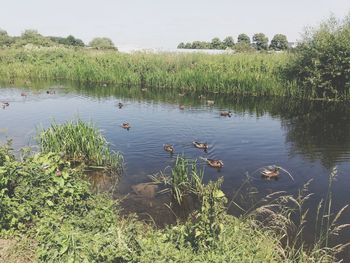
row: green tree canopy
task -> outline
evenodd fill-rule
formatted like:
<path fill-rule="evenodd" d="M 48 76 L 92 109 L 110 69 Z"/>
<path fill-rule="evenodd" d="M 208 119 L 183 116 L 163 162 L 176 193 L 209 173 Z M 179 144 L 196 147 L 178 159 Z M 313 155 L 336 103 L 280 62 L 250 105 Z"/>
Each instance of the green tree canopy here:
<path fill-rule="evenodd" d="M 217 37 L 213 38 L 210 44 L 211 49 L 222 49 L 222 44 L 221 40 Z"/>
<path fill-rule="evenodd" d="M 114 44 L 111 39 L 104 37 L 96 37 L 89 43 L 89 47 L 90 46 L 97 49 L 117 49 L 114 45 Z"/>
<path fill-rule="evenodd" d="M 8 35 L 7 31 L 0 28 L 0 47 L 7 47 L 9 46 L 13 43 L 14 39 L 10 36 Z"/>
<path fill-rule="evenodd" d="M 282 34 L 276 34 L 271 41 L 270 48 L 277 51 L 284 50 L 288 49 L 288 41 L 286 36 Z"/>
<path fill-rule="evenodd" d="M 226 37 L 223 41 L 223 45 L 227 48 L 233 48 L 235 43 L 234 42 L 233 37 L 231 36 Z"/>
<path fill-rule="evenodd" d="M 243 33 L 239 35 L 237 41 L 237 43 L 243 43 L 250 44 L 251 42 L 251 41 L 248 35 L 247 35 Z"/>
<path fill-rule="evenodd" d="M 267 50 L 268 48 L 268 38 L 264 35 L 266 34 L 260 33 L 255 33 L 253 37 L 253 43 L 256 49 L 259 50 Z"/>
<path fill-rule="evenodd" d="M 182 42 L 178 44 L 177 48 L 180 49 L 184 49 L 185 48 L 185 44 Z"/>

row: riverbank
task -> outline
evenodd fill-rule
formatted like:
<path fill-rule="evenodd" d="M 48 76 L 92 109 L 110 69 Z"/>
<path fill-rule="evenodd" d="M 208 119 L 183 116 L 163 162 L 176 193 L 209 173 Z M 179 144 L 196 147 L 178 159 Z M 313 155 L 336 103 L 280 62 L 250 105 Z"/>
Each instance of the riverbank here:
<path fill-rule="evenodd" d="M 183 196 L 190 195 L 198 201 L 198 207 L 186 219 L 162 229 L 139 221 L 135 215 L 120 216 L 119 200 L 112 200 L 109 193 L 97 193 L 92 191 L 85 172 L 87 167 L 96 166 L 103 155 L 102 160 L 121 160 L 116 153 L 106 153 L 106 143 L 93 126 L 78 121 L 60 126 L 54 125 L 49 129 L 41 132 L 39 137 L 40 153 L 31 153 L 25 150 L 20 160 L 15 159 L 8 144 L 0 148 L 0 199 L 1 224 L 0 239 L 9 246 L 0 257 L 15 261 L 26 256 L 29 262 L 155 262 L 167 261 L 178 262 L 229 262 L 233 260 L 240 262 L 333 262 L 336 250 L 325 246 L 323 239 L 313 246 L 306 248 L 303 244 L 302 236 L 297 233 L 302 225 L 296 225 L 291 222 L 290 201 L 302 202 L 306 196 L 293 197 L 284 195 L 273 194 L 249 212 L 237 218 L 226 213 L 227 199 L 220 189 L 221 179 L 204 185 L 198 178 L 198 173 L 180 159 L 173 168 L 170 183 L 179 172 L 184 183 L 175 185 L 171 182 L 172 189 L 179 188 Z M 100 168 L 109 173 L 109 167 L 121 167 L 114 162 L 100 162 Z M 66 140 L 62 134 L 68 134 L 71 140 L 67 149 L 62 142 Z M 293 229 L 297 232 L 291 232 L 285 232 Z M 81 144 L 88 141 L 89 145 Z M 261 221 L 261 215 L 266 219 Z"/>
<path fill-rule="evenodd" d="M 214 55 L 193 53 L 189 54 L 167 53 L 148 53 L 142 52 L 130 54 L 119 53 L 110 51 L 102 51 L 79 49 L 54 48 L 18 49 L 0 49 L 0 79 L 11 82 L 21 79 L 26 81 L 28 86 L 33 80 L 70 80 L 88 84 L 93 83 L 103 86 L 113 84 L 132 86 L 139 86 L 144 89 L 149 87 L 165 89 L 175 89 L 181 92 L 189 91 L 258 96 L 299 96 L 295 83 L 286 80 L 282 75 L 283 68 L 290 59 L 292 55 L 288 53 L 276 53 L 222 54 Z"/>

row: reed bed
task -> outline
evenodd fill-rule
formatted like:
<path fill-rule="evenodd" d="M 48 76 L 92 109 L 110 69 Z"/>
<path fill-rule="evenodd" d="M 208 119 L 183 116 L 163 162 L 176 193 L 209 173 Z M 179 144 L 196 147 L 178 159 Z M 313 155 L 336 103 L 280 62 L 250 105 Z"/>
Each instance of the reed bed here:
<path fill-rule="evenodd" d="M 167 53 L 153 53 L 139 52 L 128 54 L 106 51 L 96 51 L 80 49 L 76 50 L 61 48 L 43 48 L 35 50 L 15 49 L 6 49 L 0 50 L 0 79 L 10 81 L 18 79 L 35 80 L 69 80 L 84 83 L 118 84 L 124 85 L 170 89 L 175 89 L 185 91 L 210 92 L 260 96 L 274 95 L 279 96 L 293 96 L 298 94 L 295 83 L 285 80 L 282 73 L 285 66 L 291 55 L 287 53 L 273 54 L 254 53 L 250 54 L 226 54 L 214 55 L 195 53 L 189 54 Z"/>
<path fill-rule="evenodd" d="M 114 173 L 120 175 L 122 171 L 122 165 L 123 161 L 122 156 L 118 153 L 111 152 L 108 144 L 104 137 L 101 134 L 92 124 L 86 123 L 80 120 L 72 121 L 61 125 L 54 123 L 48 129 L 39 131 L 37 139 L 41 148 L 41 152 L 46 153 L 52 152 L 61 154 L 64 159 L 77 163 L 86 165 L 90 168 L 102 168 Z"/>

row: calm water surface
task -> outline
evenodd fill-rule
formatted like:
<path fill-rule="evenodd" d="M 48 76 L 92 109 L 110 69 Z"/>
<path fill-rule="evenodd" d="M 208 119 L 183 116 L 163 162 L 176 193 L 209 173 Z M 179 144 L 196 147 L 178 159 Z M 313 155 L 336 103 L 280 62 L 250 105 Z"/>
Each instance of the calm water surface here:
<path fill-rule="evenodd" d="M 312 210 L 327 191 L 328 179 L 331 168 L 337 165 L 338 171 L 337 180 L 334 185 L 334 209 L 339 209 L 350 201 L 350 109 L 349 104 L 313 101 L 306 102 L 272 98 L 268 99 L 248 98 L 244 99 L 216 94 L 206 98 L 215 101 L 214 106 L 208 106 L 205 100 L 198 99 L 198 94 L 190 94 L 180 97 L 177 92 L 151 91 L 143 92 L 138 88 L 103 87 L 99 86 L 85 87 L 68 84 L 61 85 L 41 84 L 32 88 L 3 86 L 0 90 L 0 101 L 8 101 L 11 106 L 0 110 L 0 141 L 4 142 L 8 138 L 13 139 L 13 146 L 17 149 L 27 145 L 35 144 L 33 137 L 38 127 L 48 127 L 53 120 L 59 123 L 78 118 L 95 123 L 111 144 L 112 149 L 120 151 L 125 156 L 126 172 L 120 183 L 119 194 L 132 194 L 131 185 L 149 181 L 149 175 L 156 173 L 173 164 L 175 158 L 163 150 L 163 143 L 174 144 L 176 152 L 190 158 L 208 157 L 222 159 L 225 165 L 220 171 L 204 166 L 206 181 L 224 177 L 223 189 L 229 197 L 240 187 L 247 173 L 253 176 L 252 185 L 263 195 L 270 192 L 280 190 L 295 193 L 303 184 L 313 178 L 309 191 L 315 193 L 308 205 Z M 294 181 L 284 174 L 278 181 L 265 181 L 257 174 L 253 174 L 259 167 L 276 164 L 288 170 L 294 176 Z M 210 147 L 207 153 L 194 148 L 191 143 L 195 140 L 208 142 Z M 220 110 L 230 110 L 233 114 L 231 118 L 219 116 Z M 121 128 L 120 124 L 127 121 L 133 127 L 128 131 Z M 121 101 L 125 106 L 120 110 L 116 105 Z M 349 214 L 345 214 L 344 222 L 350 222 Z M 46 90 L 54 90 L 55 94 L 46 94 Z M 184 110 L 179 109 L 180 104 L 185 106 Z M 128 204 L 137 206 L 136 201 Z M 20 96 L 23 91 L 28 96 Z M 141 204 L 136 210 L 143 208 Z"/>

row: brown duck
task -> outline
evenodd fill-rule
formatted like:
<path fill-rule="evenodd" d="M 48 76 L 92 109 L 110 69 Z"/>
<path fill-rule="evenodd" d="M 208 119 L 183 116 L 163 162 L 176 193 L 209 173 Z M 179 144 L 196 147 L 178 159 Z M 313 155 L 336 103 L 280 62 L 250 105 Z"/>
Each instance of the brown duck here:
<path fill-rule="evenodd" d="M 265 168 L 261 171 L 261 173 L 262 177 L 270 179 L 273 178 L 275 179 L 278 178 L 280 172 L 280 168 L 276 166 L 269 166 Z"/>
<path fill-rule="evenodd" d="M 123 128 L 129 130 L 131 127 L 129 123 L 124 123 L 120 126 Z"/>
<path fill-rule="evenodd" d="M 219 169 L 223 167 L 224 165 L 223 161 L 221 160 L 210 159 L 206 159 L 207 164 L 211 167 Z"/>
<path fill-rule="evenodd" d="M 170 153 L 174 153 L 175 150 L 174 149 L 173 145 L 168 144 L 164 144 L 163 147 L 165 151 Z"/>
<path fill-rule="evenodd" d="M 231 117 L 232 113 L 231 115 L 231 111 L 222 111 L 221 113 L 220 111 L 220 116 L 229 117 Z"/>
<path fill-rule="evenodd" d="M 202 149 L 207 150 L 209 147 L 207 143 L 203 143 L 195 141 L 193 143 L 194 147 L 199 148 L 197 149 Z"/>

